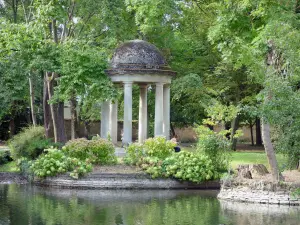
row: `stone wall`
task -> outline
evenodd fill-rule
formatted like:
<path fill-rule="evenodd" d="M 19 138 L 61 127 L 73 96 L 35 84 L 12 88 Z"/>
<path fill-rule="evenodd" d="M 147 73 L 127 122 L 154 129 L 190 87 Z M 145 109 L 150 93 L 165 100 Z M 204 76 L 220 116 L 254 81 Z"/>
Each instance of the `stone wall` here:
<path fill-rule="evenodd" d="M 27 179 L 19 173 L 4 172 L 0 172 L 0 184 L 5 184 L 16 183 L 23 184 L 28 183 Z"/>
<path fill-rule="evenodd" d="M 282 184 L 274 184 L 270 182 L 260 181 L 248 181 L 246 182 L 237 182 L 223 183 L 220 193 L 218 194 L 218 198 L 223 200 L 227 200 L 241 202 L 257 203 L 266 204 L 292 205 L 300 205 L 300 197 L 293 197 L 291 193 L 296 188 L 291 184 L 286 183 Z"/>
<path fill-rule="evenodd" d="M 175 133 L 177 134 L 179 142 L 186 143 L 193 143 L 197 141 L 197 135 L 193 127 L 189 126 L 187 127 L 175 127 Z M 89 131 L 88 130 L 89 136 L 91 136 L 100 135 L 100 129 L 101 121 L 95 121 L 90 123 L 88 127 Z M 241 127 L 244 136 L 240 137 L 240 140 L 248 142 L 252 141 L 251 140 L 250 129 L 247 127 Z M 133 125 L 132 130 L 132 136 L 134 142 L 138 139 L 138 121 L 134 120 L 132 124 Z M 71 132 L 70 134 L 71 126 L 71 120 L 69 119 L 65 119 L 65 131 L 68 139 L 72 138 L 71 137 Z M 118 121 L 118 141 L 121 141 L 121 135 L 123 131 L 123 121 Z M 79 130 L 78 128 L 80 137 L 84 137 L 84 130 L 85 130 L 83 122 L 81 122 L 80 125 Z M 222 128 L 221 126 L 217 126 L 213 128 L 217 132 L 218 132 L 223 129 Z M 253 129 L 254 131 L 254 142 L 255 140 L 255 125 Z"/>
<path fill-rule="evenodd" d="M 210 181 L 197 184 L 189 182 L 180 182 L 174 179 L 152 179 L 146 174 L 132 174 L 100 173 L 94 173 L 87 176 L 77 180 L 72 179 L 69 175 L 63 175 L 56 177 L 48 178 L 40 180 L 36 180 L 33 182 L 37 185 L 64 188 L 93 189 L 216 189 L 220 188 L 219 181 Z"/>

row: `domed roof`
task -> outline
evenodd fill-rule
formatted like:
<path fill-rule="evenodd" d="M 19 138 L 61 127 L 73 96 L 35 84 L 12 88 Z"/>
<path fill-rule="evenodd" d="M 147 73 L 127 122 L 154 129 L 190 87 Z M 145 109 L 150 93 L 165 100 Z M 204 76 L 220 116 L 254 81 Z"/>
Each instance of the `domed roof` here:
<path fill-rule="evenodd" d="M 157 47 L 145 41 L 141 40 L 132 40 L 124 43 L 117 48 L 111 60 L 111 68 L 131 68 L 135 69 L 142 68 L 157 68 L 166 66 L 166 62 L 163 56 Z"/>

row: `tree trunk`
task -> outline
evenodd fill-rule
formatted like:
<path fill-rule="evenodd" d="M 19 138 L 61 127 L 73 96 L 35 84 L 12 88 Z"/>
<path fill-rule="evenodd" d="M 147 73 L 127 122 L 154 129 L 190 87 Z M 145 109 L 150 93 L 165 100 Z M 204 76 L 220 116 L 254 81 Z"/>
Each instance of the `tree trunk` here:
<path fill-rule="evenodd" d="M 17 17 L 18 11 L 17 13 L 18 7 L 18 0 L 12 0 L 12 7 L 13 19 L 13 23 L 17 23 Z"/>
<path fill-rule="evenodd" d="M 70 101 L 71 117 L 71 138 L 72 140 L 76 138 L 76 118 L 77 120 L 76 111 L 76 99 L 72 97 Z"/>
<path fill-rule="evenodd" d="M 57 130 L 57 141 L 61 143 L 65 143 L 66 142 L 66 138 L 64 122 L 64 102 L 59 102 L 57 105 L 57 126 L 56 124 Z"/>
<path fill-rule="evenodd" d="M 171 122 L 170 125 L 171 130 L 172 134 L 172 137 L 175 137 L 176 135 L 175 130 Z"/>
<path fill-rule="evenodd" d="M 50 105 L 50 109 L 52 118 L 53 126 L 54 140 L 56 144 L 58 141 L 57 124 L 57 114 L 56 105 L 52 103 L 53 104 L 48 104 Z M 52 73 L 46 72 L 47 85 L 49 100 L 53 99 L 52 98 L 53 92 L 54 73 Z M 50 73 L 50 77 L 49 75 Z"/>
<path fill-rule="evenodd" d="M 47 76 L 45 72 L 44 82 L 43 95 L 43 104 L 44 122 L 45 134 L 46 138 L 48 138 L 52 137 L 51 131 L 52 127 L 51 125 L 52 123 L 51 115 L 51 111 L 49 103 L 48 104 L 49 98 L 49 93 L 48 91 Z"/>
<path fill-rule="evenodd" d="M 270 132 L 270 126 L 263 118 L 262 123 L 262 135 L 263 143 L 268 160 L 270 166 L 273 182 L 277 182 L 281 180 L 283 180 L 283 178 L 279 170 L 277 161 L 273 145 L 271 141 Z"/>
<path fill-rule="evenodd" d="M 89 127 L 89 123 L 90 122 L 84 121 L 84 137 L 87 138 L 88 138 L 89 134 L 90 126 Z"/>
<path fill-rule="evenodd" d="M 252 124 L 248 127 L 250 127 L 251 139 L 251 145 L 254 146 L 254 142 L 253 131 L 253 124 Z"/>
<path fill-rule="evenodd" d="M 232 147 L 231 145 L 232 150 L 236 151 L 237 139 L 238 138 L 234 138 L 234 134 L 235 135 L 237 130 L 238 130 L 239 125 L 239 121 L 240 117 L 238 114 L 235 119 L 232 122 L 232 126 L 231 124 L 232 129 L 231 134 L 231 141 Z"/>
<path fill-rule="evenodd" d="M 34 88 L 32 82 L 32 80 L 29 76 L 30 95 L 30 98 L 31 112 L 33 126 L 36 126 L 37 125 L 35 112 L 34 107 Z"/>
<path fill-rule="evenodd" d="M 262 140 L 261 127 L 261 123 L 259 118 L 256 118 L 256 144 L 257 146 L 261 146 L 263 145 Z"/>
<path fill-rule="evenodd" d="M 14 118 L 11 118 L 9 122 L 9 137 L 12 138 L 15 133 L 15 122 Z"/>

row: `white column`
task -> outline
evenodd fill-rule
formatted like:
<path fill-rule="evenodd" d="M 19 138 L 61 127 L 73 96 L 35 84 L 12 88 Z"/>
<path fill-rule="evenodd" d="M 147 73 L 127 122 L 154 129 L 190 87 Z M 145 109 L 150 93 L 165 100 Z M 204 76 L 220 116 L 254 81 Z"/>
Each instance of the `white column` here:
<path fill-rule="evenodd" d="M 139 120 L 138 135 L 138 139 L 141 144 L 147 137 L 147 103 L 147 85 L 140 85 L 140 90 L 139 109 Z"/>
<path fill-rule="evenodd" d="M 115 102 L 111 102 L 110 107 L 110 111 L 109 126 L 109 130 L 111 137 L 112 142 L 113 144 L 117 144 L 117 139 L 118 121 L 118 103 L 116 99 Z"/>
<path fill-rule="evenodd" d="M 163 135 L 163 83 L 156 83 L 155 100 L 155 129 L 154 136 L 159 136 Z"/>
<path fill-rule="evenodd" d="M 163 106 L 164 104 L 163 112 L 164 118 L 163 127 L 163 131 L 164 135 L 168 141 L 170 138 L 170 84 L 166 84 L 164 85 L 163 96 L 163 102 L 164 100 Z"/>
<path fill-rule="evenodd" d="M 123 145 L 127 145 L 132 142 L 132 82 L 124 82 L 124 112 L 123 131 Z"/>
<path fill-rule="evenodd" d="M 110 105 L 109 101 L 106 101 L 102 103 L 101 110 L 101 137 L 106 139 L 107 137 L 107 135 L 109 131 L 109 119 L 110 109 L 109 105 Z"/>

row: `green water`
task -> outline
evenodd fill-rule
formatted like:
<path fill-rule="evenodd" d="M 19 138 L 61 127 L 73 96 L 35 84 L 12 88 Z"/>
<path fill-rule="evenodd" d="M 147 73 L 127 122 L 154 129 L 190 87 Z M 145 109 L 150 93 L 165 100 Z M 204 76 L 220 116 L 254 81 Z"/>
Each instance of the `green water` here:
<path fill-rule="evenodd" d="M 216 225 L 220 224 L 233 225 L 300 225 L 300 207 L 291 207 L 259 205 L 225 202 L 216 199 L 217 191 L 126 191 L 116 190 L 112 191 L 106 190 L 83 190 L 79 191 L 63 189 L 49 189 L 30 186 L 31 185 L 2 184 L 0 187 L 0 225 L 12 224 L 13 225 L 59 225 L 91 225 L 95 224 L 116 225 L 197 225 Z"/>

